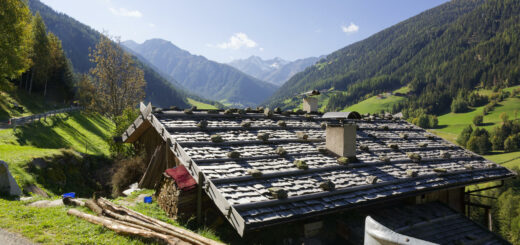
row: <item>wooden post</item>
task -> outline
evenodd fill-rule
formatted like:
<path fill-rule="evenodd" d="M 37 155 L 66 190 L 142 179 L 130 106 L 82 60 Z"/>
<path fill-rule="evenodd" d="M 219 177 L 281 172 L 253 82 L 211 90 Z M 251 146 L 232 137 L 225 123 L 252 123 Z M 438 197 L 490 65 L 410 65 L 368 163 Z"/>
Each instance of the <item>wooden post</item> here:
<path fill-rule="evenodd" d="M 488 226 L 489 231 L 493 231 L 492 215 L 489 208 L 486 208 L 485 211 L 485 216 L 487 216 Z"/>
<path fill-rule="evenodd" d="M 202 189 L 203 181 L 203 176 L 202 172 L 199 172 L 198 176 L 197 195 L 197 209 L 196 213 L 197 217 L 197 223 L 200 225 L 202 225 Z"/>

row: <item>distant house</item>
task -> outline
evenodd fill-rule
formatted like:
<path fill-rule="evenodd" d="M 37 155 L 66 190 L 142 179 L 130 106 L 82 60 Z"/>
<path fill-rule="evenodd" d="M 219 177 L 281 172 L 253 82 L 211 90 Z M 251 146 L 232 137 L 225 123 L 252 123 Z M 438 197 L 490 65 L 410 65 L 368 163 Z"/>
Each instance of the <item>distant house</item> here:
<path fill-rule="evenodd" d="M 475 225 L 464 217 L 465 203 L 465 186 L 504 179 L 516 176 L 513 172 L 482 157 L 448 142 L 416 126 L 388 115 L 383 118 L 372 116 L 361 117 L 358 113 L 333 113 L 323 115 L 315 112 L 316 105 L 307 105 L 308 113 L 283 112 L 279 110 L 178 110 L 152 109 L 151 105 L 141 104 L 141 114 L 122 136 L 124 142 L 133 143 L 145 149 L 147 153 L 148 169 L 141 182 L 141 186 L 152 188 L 164 183 L 164 170 L 183 165 L 193 180 L 197 191 L 193 191 L 192 205 L 198 207 L 193 215 L 202 219 L 205 213 L 201 207 L 205 197 L 209 200 L 220 217 L 225 218 L 240 236 L 246 237 L 266 230 L 275 231 L 266 236 L 288 236 L 286 243 L 300 243 L 309 239 L 350 242 L 362 240 L 365 231 L 357 225 L 351 226 L 351 222 L 365 221 L 366 216 L 359 217 L 358 221 L 351 221 L 359 214 L 371 215 L 374 211 L 433 203 L 440 209 L 463 214 L 456 217 Z M 485 237 L 499 243 L 505 242 L 489 233 L 457 237 L 455 242 L 474 242 Z M 406 211 L 393 213 L 392 219 L 402 219 L 403 224 L 411 224 L 417 220 L 404 221 L 409 218 Z M 383 219 L 377 220 L 381 215 L 374 214 L 371 220 L 384 225 L 390 221 Z"/>

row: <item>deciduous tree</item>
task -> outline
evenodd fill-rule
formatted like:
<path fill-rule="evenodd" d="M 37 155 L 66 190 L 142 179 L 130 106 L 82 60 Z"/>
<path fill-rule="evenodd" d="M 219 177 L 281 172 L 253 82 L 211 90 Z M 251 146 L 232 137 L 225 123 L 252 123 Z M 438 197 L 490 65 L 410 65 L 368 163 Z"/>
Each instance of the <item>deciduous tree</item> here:
<path fill-rule="evenodd" d="M 94 86 L 96 89 L 96 105 L 99 111 L 114 118 L 119 115 L 127 108 L 135 107 L 145 96 L 144 88 L 146 83 L 144 79 L 144 72 L 136 64 L 133 58 L 121 48 L 119 39 L 112 41 L 106 36 L 102 36 L 95 49 L 90 53 L 91 61 L 97 65 L 90 71 L 93 76 L 94 82 Z"/>

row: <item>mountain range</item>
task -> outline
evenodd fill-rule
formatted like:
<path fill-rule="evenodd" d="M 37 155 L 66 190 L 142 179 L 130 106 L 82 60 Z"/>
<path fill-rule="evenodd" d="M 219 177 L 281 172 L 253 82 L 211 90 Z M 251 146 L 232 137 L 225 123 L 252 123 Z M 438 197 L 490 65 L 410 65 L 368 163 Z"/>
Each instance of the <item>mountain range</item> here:
<path fill-rule="evenodd" d="M 137 54 L 143 57 L 160 71 L 172 77 L 181 85 L 189 91 L 209 99 L 220 101 L 226 104 L 236 106 L 254 106 L 262 102 L 276 90 L 277 86 L 255 78 L 240 71 L 228 65 L 209 60 L 202 56 L 192 54 L 185 50 L 181 49 L 168 41 L 160 39 L 152 39 L 139 44 L 133 41 L 126 41 L 121 43 Z"/>
<path fill-rule="evenodd" d="M 249 75 L 261 80 L 269 82 L 279 86 L 283 85 L 287 80 L 295 74 L 316 63 L 321 58 L 313 57 L 306 58 L 293 61 L 289 61 L 276 57 L 272 59 L 263 60 L 261 57 L 255 56 L 248 57 L 250 58 L 234 60 L 228 63 L 230 65 Z"/>
<path fill-rule="evenodd" d="M 338 90 L 327 102 L 327 110 L 337 110 L 373 95 L 406 86 L 410 89 L 407 100 L 394 109 L 399 110 L 412 110 L 423 113 L 439 114 L 450 110 L 450 104 L 457 97 L 463 96 L 479 87 L 491 88 L 512 86 L 520 81 L 520 9 L 520 2 L 513 0 L 458 0 L 451 1 L 426 11 L 377 33 L 366 39 L 350 45 L 332 53 L 312 66 L 293 76 L 265 103 L 271 107 L 287 105 L 286 101 L 299 93 L 314 89 Z"/>

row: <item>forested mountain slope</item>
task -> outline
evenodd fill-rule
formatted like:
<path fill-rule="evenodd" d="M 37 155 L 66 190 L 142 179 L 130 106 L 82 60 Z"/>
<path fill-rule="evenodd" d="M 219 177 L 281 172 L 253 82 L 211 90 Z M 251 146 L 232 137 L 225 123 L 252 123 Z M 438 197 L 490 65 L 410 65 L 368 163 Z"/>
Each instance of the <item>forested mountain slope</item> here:
<path fill-rule="evenodd" d="M 271 97 L 268 103 L 273 106 L 282 105 L 284 100 L 292 97 L 297 93 L 312 89 L 333 89 L 348 92 L 332 95 L 328 103 L 328 109 L 333 110 L 345 107 L 371 95 L 395 89 L 409 84 L 410 91 L 408 100 L 401 103 L 398 109 L 421 110 L 427 113 L 437 114 L 449 110 L 451 101 L 456 97 L 479 86 L 490 88 L 494 86 L 505 87 L 517 83 L 520 79 L 520 2 L 512 0 L 455 0 L 431 9 L 382 31 L 366 39 L 343 48 L 331 54 L 303 72 L 296 74 Z"/>
<path fill-rule="evenodd" d="M 76 72 L 86 73 L 93 65 L 89 60 L 89 48 L 95 48 L 101 34 L 89 27 L 62 13 L 58 13 L 38 0 L 28 0 L 29 6 L 32 12 L 39 12 L 43 19 L 48 30 L 56 35 L 62 42 L 63 48 L 67 56 L 70 60 Z M 146 95 L 146 100 L 157 106 L 166 107 L 172 105 L 183 107 L 188 106 L 185 94 L 180 90 L 176 88 L 168 81 L 150 67 L 136 59 L 139 66 L 144 70 L 144 74 L 147 84 L 145 89 Z"/>
<path fill-rule="evenodd" d="M 165 73 L 171 76 L 189 91 L 210 99 L 227 102 L 236 105 L 253 106 L 263 101 L 271 95 L 278 87 L 252 77 L 228 65 L 219 63 L 209 60 L 202 56 L 193 55 L 188 52 L 177 47 L 168 41 L 160 39 L 152 39 L 140 44 L 130 41 L 123 42 L 123 44 L 145 58 L 152 64 Z"/>
<path fill-rule="evenodd" d="M 291 61 L 287 61 L 277 57 L 269 60 L 264 60 L 257 56 L 252 56 L 246 59 L 233 60 L 228 64 L 247 74 L 248 74 L 263 81 L 269 82 L 278 85 L 283 85 L 289 78 L 295 74 L 316 63 L 320 59 L 316 57 L 312 57 Z"/>

